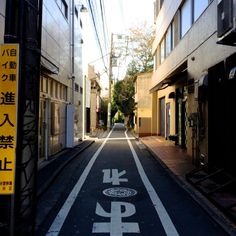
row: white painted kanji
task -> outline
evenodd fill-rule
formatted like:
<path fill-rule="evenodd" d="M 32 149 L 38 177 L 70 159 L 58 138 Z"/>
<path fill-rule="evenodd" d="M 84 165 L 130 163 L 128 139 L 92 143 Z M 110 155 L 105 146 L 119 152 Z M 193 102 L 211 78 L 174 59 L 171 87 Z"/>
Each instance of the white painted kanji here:
<path fill-rule="evenodd" d="M 111 212 L 106 212 L 99 203 L 97 203 L 96 208 L 96 214 L 102 217 L 110 218 L 110 222 L 95 222 L 93 225 L 92 233 L 110 233 L 110 236 L 123 236 L 123 233 L 140 233 L 140 231 L 138 223 L 134 222 L 128 222 L 126 223 L 122 222 L 122 218 L 126 218 L 131 216 L 135 214 L 136 212 L 135 206 L 133 204 L 125 202 L 111 202 Z"/>
<path fill-rule="evenodd" d="M 103 183 L 112 183 L 112 185 L 120 185 L 120 182 L 128 182 L 128 179 L 126 178 L 119 178 L 127 173 L 126 172 L 125 170 L 124 170 L 120 172 L 118 172 L 118 169 L 105 169 L 101 171 L 104 173 L 103 178 Z"/>

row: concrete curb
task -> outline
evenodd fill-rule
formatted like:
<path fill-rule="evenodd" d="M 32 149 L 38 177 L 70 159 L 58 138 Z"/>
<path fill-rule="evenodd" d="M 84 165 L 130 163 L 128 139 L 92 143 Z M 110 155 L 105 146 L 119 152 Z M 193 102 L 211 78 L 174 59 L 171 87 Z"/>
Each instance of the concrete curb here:
<path fill-rule="evenodd" d="M 140 139 L 136 137 L 134 137 L 138 140 L 145 146 L 150 153 L 161 165 L 168 173 L 175 182 L 181 187 L 197 202 L 199 206 L 203 208 L 210 217 L 219 225 L 231 236 L 236 236 L 236 227 L 234 223 L 229 219 L 214 205 L 205 197 L 198 191 L 192 187 L 192 185 L 187 182 L 188 181 L 183 178 L 181 178 L 172 171 L 171 171 L 166 163 L 160 159 L 154 151 L 150 148 Z"/>
<path fill-rule="evenodd" d="M 66 166 L 67 165 L 77 156 L 90 146 L 95 142 L 93 141 L 91 141 L 80 149 L 75 153 L 72 155 L 61 165 L 59 167 L 49 178 L 45 184 L 41 186 L 40 187 L 37 192 L 37 198 L 39 198 L 49 187 L 56 178 L 60 173 Z"/>

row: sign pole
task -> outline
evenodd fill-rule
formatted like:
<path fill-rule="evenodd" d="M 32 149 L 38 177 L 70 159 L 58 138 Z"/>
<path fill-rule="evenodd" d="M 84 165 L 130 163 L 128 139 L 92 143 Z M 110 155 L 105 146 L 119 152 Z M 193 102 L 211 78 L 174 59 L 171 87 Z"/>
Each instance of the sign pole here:
<path fill-rule="evenodd" d="M 11 126 L 13 125 L 17 132 L 16 143 L 16 147 L 12 145 L 15 152 L 15 164 L 14 169 L 15 173 L 15 177 L 13 194 L 9 192 L 8 194 L 12 194 L 12 201 L 9 200 L 9 197 L 6 198 L 6 205 L 11 207 L 11 217 L 9 220 L 9 208 L 5 214 L 6 222 L 8 223 L 6 236 L 9 235 L 26 235 L 34 235 L 34 229 L 36 209 L 36 181 L 37 171 L 38 149 L 38 125 L 39 103 L 40 68 L 42 16 L 42 0 L 8 0 L 6 3 L 6 10 L 5 29 L 4 42 L 8 45 L 20 44 L 18 52 L 19 58 L 19 66 L 17 102 L 17 119 L 15 124 L 12 120 L 11 112 L 3 117 L 0 114 L 0 124 Z M 10 166 L 12 161 L 7 157 L 2 160 L 3 168 L 7 171 L 14 168 Z M 12 71 L 9 68 L 9 78 L 4 77 L 0 78 L 3 82 L 10 80 L 10 75 Z M 7 93 L 13 95 L 14 91 L 5 91 L 2 93 Z"/>

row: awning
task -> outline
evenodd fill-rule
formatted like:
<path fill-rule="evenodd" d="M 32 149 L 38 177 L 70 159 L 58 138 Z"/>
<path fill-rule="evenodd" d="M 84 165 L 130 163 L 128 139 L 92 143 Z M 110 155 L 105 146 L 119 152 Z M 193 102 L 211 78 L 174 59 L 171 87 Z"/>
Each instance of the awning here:
<path fill-rule="evenodd" d="M 185 61 L 177 68 L 173 71 L 163 80 L 155 86 L 152 88 L 150 90 L 151 93 L 156 91 L 164 89 L 174 84 L 187 84 L 188 77 L 187 74 L 187 61 Z"/>

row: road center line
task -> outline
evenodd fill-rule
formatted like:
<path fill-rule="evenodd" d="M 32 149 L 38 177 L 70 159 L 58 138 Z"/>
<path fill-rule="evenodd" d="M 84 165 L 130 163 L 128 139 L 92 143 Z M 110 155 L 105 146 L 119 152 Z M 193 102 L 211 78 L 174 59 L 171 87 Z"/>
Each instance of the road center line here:
<path fill-rule="evenodd" d="M 104 146 L 109 138 L 113 130 L 111 130 L 108 135 L 107 137 L 99 148 L 96 152 L 92 157 L 88 164 L 84 170 L 78 181 L 75 185 L 73 189 L 67 198 L 64 204 L 55 218 L 46 235 L 49 236 L 57 236 L 59 233 L 69 212 L 77 197 L 92 167 L 98 156 L 102 150 Z"/>
<path fill-rule="evenodd" d="M 152 185 L 147 176 L 145 173 L 145 172 L 139 159 L 127 134 L 127 129 L 125 132 L 125 135 L 135 161 L 139 174 L 146 189 L 152 202 L 155 209 L 159 217 L 162 224 L 167 235 L 168 236 L 177 236 L 179 235 L 175 227 L 166 210 L 160 199 Z"/>

